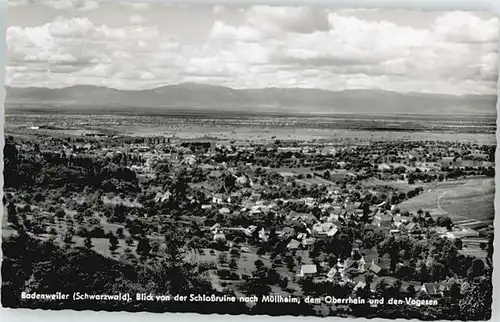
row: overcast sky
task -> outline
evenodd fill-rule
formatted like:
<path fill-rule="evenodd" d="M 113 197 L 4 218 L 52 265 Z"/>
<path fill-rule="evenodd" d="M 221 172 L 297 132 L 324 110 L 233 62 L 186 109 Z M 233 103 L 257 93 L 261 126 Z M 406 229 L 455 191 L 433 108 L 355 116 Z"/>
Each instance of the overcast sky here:
<path fill-rule="evenodd" d="M 438 12 L 359 10 L 329 10 L 323 7 L 300 7 L 180 5 L 106 0 L 10 0 L 7 20 L 7 85 L 60 87 L 82 84 L 100 85 L 123 89 L 140 89 L 184 82 L 198 82 L 230 86 L 234 88 L 289 87 L 319 88 L 328 90 L 365 89 L 454 94 L 494 94 L 496 90 L 500 20 L 494 15 L 469 12 Z"/>

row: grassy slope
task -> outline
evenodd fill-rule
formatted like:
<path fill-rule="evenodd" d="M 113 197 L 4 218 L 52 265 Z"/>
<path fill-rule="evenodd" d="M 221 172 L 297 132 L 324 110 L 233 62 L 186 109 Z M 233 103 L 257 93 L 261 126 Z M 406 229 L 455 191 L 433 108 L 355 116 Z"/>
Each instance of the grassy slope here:
<path fill-rule="evenodd" d="M 494 197 L 494 182 L 492 178 L 475 178 L 471 179 L 449 182 L 445 182 L 432 189 L 426 191 L 422 194 L 411 199 L 407 200 L 400 204 L 400 208 L 405 211 L 415 212 L 422 209 L 436 215 L 447 214 L 454 221 L 469 219 L 491 223 L 494 216 L 494 207 L 493 203 Z"/>

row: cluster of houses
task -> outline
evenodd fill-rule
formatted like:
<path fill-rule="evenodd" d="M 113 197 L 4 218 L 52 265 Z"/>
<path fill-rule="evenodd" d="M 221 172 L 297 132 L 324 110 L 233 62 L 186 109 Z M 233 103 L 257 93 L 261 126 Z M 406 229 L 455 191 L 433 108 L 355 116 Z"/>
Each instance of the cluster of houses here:
<path fill-rule="evenodd" d="M 362 278 L 355 278 L 369 272 L 375 276 L 369 287 L 372 293 L 375 293 L 377 285 L 382 278 L 376 278 L 383 275 L 383 271 L 389 266 L 386 259 L 373 259 L 367 263 L 364 256 L 360 254 L 359 249 L 354 248 L 350 257 L 343 261 L 339 259 L 337 264 L 325 271 L 323 267 L 319 267 L 315 264 L 308 264 L 302 265 L 297 275 L 298 277 L 303 278 L 311 277 L 318 281 L 334 281 L 337 277 L 340 284 L 344 284 L 349 282 L 354 283 L 354 291 L 367 287 L 367 281 Z M 423 284 L 413 283 L 408 285 L 413 285 L 415 292 L 423 293 L 433 297 L 446 296 L 451 290 L 451 283 L 445 281 L 437 283 L 421 283 Z M 326 266 L 324 262 L 318 266 Z"/>
<path fill-rule="evenodd" d="M 276 232 L 280 239 L 288 241 L 286 247 L 288 251 L 308 250 L 319 240 L 332 238 L 338 233 L 341 226 L 345 224 L 348 219 L 361 220 L 363 212 L 360 202 L 352 203 L 346 201 L 343 205 L 326 207 L 322 217 L 318 218 L 309 213 L 300 213 L 293 211 L 289 211 L 284 222 L 285 227 Z M 358 278 L 369 271 L 376 276 L 383 276 L 385 271 L 390 268 L 390 260 L 386 258 L 380 258 L 375 254 L 362 255 L 360 250 L 361 240 L 355 240 L 350 258 L 340 260 L 334 265 L 325 261 L 315 264 L 311 263 L 303 264 L 297 274 L 298 278 L 312 277 L 316 280 L 351 282 L 355 283 L 357 288 L 366 286 L 364 279 Z M 388 210 L 384 203 L 370 207 L 370 221 L 365 224 L 365 230 L 380 229 L 386 233 L 397 236 L 408 235 L 418 235 L 424 238 L 428 228 L 421 227 L 421 222 L 414 220 L 415 217 L 403 214 L 393 207 Z M 224 232 L 230 230 L 238 230 L 248 237 L 255 236 L 256 231 L 260 242 L 267 242 L 269 235 L 269 230 L 263 227 L 254 226 L 225 228 L 216 223 L 211 229 L 213 240 L 222 242 L 226 240 Z M 431 229 L 444 237 L 451 239 L 477 238 L 478 234 L 476 230 L 461 228 L 454 228 L 450 230 L 443 227 L 435 227 Z M 449 286 L 445 283 L 425 283 L 420 285 L 414 284 L 415 290 L 433 296 L 439 296 L 449 291 Z M 276 210 L 277 206 L 275 202 L 254 201 L 253 205 L 247 205 L 241 209 L 247 211 L 253 209 L 272 209 Z M 231 201 L 218 196 L 214 200 L 220 212 L 228 215 L 232 214 L 229 208 L 224 206 L 224 201 Z M 312 198 L 303 198 L 304 204 L 312 203 L 317 206 L 316 201 Z M 432 220 L 430 216 L 422 216 L 421 220 Z M 305 229 L 294 229 L 298 226 L 303 226 Z"/>

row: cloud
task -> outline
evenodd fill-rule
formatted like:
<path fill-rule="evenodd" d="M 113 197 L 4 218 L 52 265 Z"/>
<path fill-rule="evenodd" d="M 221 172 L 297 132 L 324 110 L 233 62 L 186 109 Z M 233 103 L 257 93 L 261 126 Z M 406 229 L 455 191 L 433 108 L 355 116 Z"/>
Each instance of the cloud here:
<path fill-rule="evenodd" d="M 8 6 L 11 7 L 15 7 L 27 5 L 33 2 L 34 1 L 26 0 L 8 0 Z"/>
<path fill-rule="evenodd" d="M 224 12 L 225 10 L 226 12 L 226 8 L 224 6 L 218 5 L 214 5 L 216 6 L 213 6 L 212 10 L 213 14 L 218 15 Z"/>
<path fill-rule="evenodd" d="M 94 10 L 100 8 L 101 4 L 110 4 L 117 3 L 123 6 L 128 7 L 134 10 L 145 10 L 151 8 L 152 4 L 148 2 L 144 1 L 137 0 L 133 1 L 123 0 L 8 0 L 8 5 L 11 7 L 25 6 L 40 3 L 46 6 L 55 10 L 65 11 L 72 10 L 87 11 Z M 165 7 L 171 4 L 166 3 L 163 3 Z"/>
<path fill-rule="evenodd" d="M 493 93 L 497 76 L 498 57 L 497 40 L 500 24 L 497 18 L 484 19 L 472 13 L 462 12 L 450 12 L 440 15 L 426 28 L 407 27 L 383 20 L 365 20 L 351 14 L 312 8 L 254 6 L 238 12 L 233 8 L 225 8 L 224 17 L 217 15 L 213 8 L 207 8 L 207 15 L 212 15 L 213 25 L 206 33 L 206 37 L 195 40 L 173 35 L 152 24 L 148 11 L 141 11 L 140 16 L 132 7 L 127 18 L 129 25 L 120 27 L 95 24 L 90 18 L 59 18 L 44 25 L 32 27 L 9 27 L 7 31 L 7 82 L 16 86 L 40 84 L 55 86 L 66 86 L 75 83 L 96 84 L 122 88 L 141 88 L 190 81 L 197 81 L 242 88 L 298 86 L 334 90 L 357 88 L 372 88 L 401 91 L 450 93 Z M 226 18 L 232 15 L 243 18 L 237 23 Z M 129 8 L 132 3 L 121 3 Z"/>
<path fill-rule="evenodd" d="M 140 24 L 144 22 L 145 22 L 145 18 L 143 16 L 139 15 L 131 15 L 128 20 L 130 23 L 135 24 Z"/>
<path fill-rule="evenodd" d="M 42 26 L 25 28 L 13 27 L 8 28 L 6 37 L 7 41 L 7 54 L 9 63 L 22 61 L 27 62 L 54 63 L 77 62 L 84 64 L 105 63 L 111 61 L 111 56 L 120 53 L 131 53 L 138 52 L 141 47 L 141 42 L 154 40 L 159 34 L 155 27 L 132 27 L 120 29 L 115 29 L 104 26 L 95 26 L 88 18 L 74 18 L 72 19 L 58 19 Z"/>
<path fill-rule="evenodd" d="M 498 42 L 499 38 L 499 19 L 497 16 L 487 19 L 482 19 L 469 12 L 448 12 L 437 18 L 433 27 L 433 28 L 437 35 L 446 41 L 462 43 L 473 42 Z"/>
<path fill-rule="evenodd" d="M 41 0 L 41 3 L 47 6 L 57 10 L 63 10 L 76 9 L 84 11 L 87 10 L 94 10 L 98 8 L 100 3 L 104 0 Z"/>
<path fill-rule="evenodd" d="M 123 6 L 129 7 L 136 10 L 146 10 L 151 8 L 152 6 L 152 4 L 145 1 L 140 1 L 142 2 L 136 1 L 130 1 L 127 0 L 120 2 Z"/>
<path fill-rule="evenodd" d="M 232 26 L 225 23 L 221 21 L 216 21 L 213 26 L 210 33 L 209 38 L 216 40 L 223 40 L 227 42 L 241 41 L 250 42 L 256 42 L 264 40 L 265 34 L 261 31 L 253 28 L 249 26 Z"/>
<path fill-rule="evenodd" d="M 357 82 L 349 81 L 347 85 L 371 87 L 375 85 L 376 76 L 410 77 L 421 82 L 420 91 L 433 91 L 431 83 L 441 80 L 450 80 L 450 84 L 462 80 L 484 81 L 489 82 L 496 79 L 498 59 L 497 49 L 498 33 L 500 26 L 498 18 L 482 19 L 470 13 L 464 12 L 454 12 L 446 13 L 438 17 L 433 25 L 426 29 L 401 26 L 385 21 L 367 21 L 351 16 L 344 16 L 336 12 L 330 12 L 325 15 L 323 11 L 315 14 L 325 18 L 328 23 L 328 28 L 324 29 L 324 20 L 315 19 L 313 23 L 306 24 L 313 15 L 311 9 L 293 8 L 290 12 L 290 20 L 281 19 L 286 11 L 282 8 L 259 7 L 247 11 L 245 24 L 236 27 L 216 22 L 210 35 L 220 40 L 225 37 L 228 43 L 241 42 L 249 47 L 251 42 L 259 42 L 268 51 L 269 63 L 283 67 L 293 67 L 298 76 L 300 69 L 329 70 L 333 77 L 360 75 L 365 78 L 367 82 Z M 283 35 L 277 36 L 278 31 Z"/>
<path fill-rule="evenodd" d="M 328 20 L 328 16 L 326 11 L 307 7 L 297 7 L 257 6 L 253 6 L 248 9 L 245 14 L 248 22 L 250 26 L 268 31 L 269 32 L 285 32 L 308 33 L 316 31 L 324 31 L 329 29 Z"/>
<path fill-rule="evenodd" d="M 100 3 L 106 0 L 8 0 L 8 5 L 11 7 L 27 6 L 35 4 L 41 4 L 45 6 L 49 7 L 55 10 L 71 10 L 75 9 L 81 11 L 86 11 L 98 9 L 100 5 Z"/>

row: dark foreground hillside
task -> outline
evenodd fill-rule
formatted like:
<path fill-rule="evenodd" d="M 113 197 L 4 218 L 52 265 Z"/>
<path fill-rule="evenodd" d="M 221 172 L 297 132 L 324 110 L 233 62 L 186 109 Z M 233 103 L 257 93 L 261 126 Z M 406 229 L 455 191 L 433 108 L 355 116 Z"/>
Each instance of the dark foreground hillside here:
<path fill-rule="evenodd" d="M 164 138 L 42 138 L 6 138 L 4 168 L 5 185 L 3 226 L 2 305 L 13 308 L 23 308 L 239 314 L 413 318 L 425 320 L 485 320 L 491 317 L 493 236 L 485 226 L 465 247 L 466 240 L 446 237 L 455 232 L 452 219 L 446 216 L 433 217 L 417 205 L 416 214 L 390 213 L 392 206 L 414 201 L 419 195 L 427 197 L 429 205 L 448 207 L 440 189 L 434 199 L 430 194 L 440 184 L 446 184 L 450 197 L 470 192 L 472 182 L 485 182 L 491 188 L 492 180 L 473 181 L 477 175 L 493 176 L 494 147 L 446 142 L 430 144 L 426 142 L 372 142 L 368 145 L 362 144 L 333 153 L 313 152 L 296 146 L 297 142 L 274 142 L 253 147 L 235 145 L 236 154 L 229 148 L 213 146 L 212 154 L 202 150 L 206 143 L 173 145 Z M 402 165 L 395 167 L 378 167 L 404 151 L 409 154 L 428 149 L 421 163 L 437 162 L 453 151 L 461 151 L 466 167 L 436 167 L 427 171 L 408 170 Z M 315 235 L 323 238 L 303 249 L 287 249 L 294 239 L 307 232 L 306 226 L 316 230 Z M 143 299 L 148 295 L 238 298 L 233 301 Z M 338 227 L 332 236 L 320 236 L 316 222 L 324 216 Z M 359 303 L 305 303 L 306 298 L 368 299 Z M 66 299 L 41 300 L 23 299 L 23 294 L 58 294 L 68 295 Z M 144 171 L 149 150 L 168 159 L 154 163 L 148 173 Z M 263 297 L 294 296 L 298 303 L 265 303 Z M 76 293 L 91 295 L 126 295 L 117 299 L 72 299 Z M 321 270 L 317 276 L 300 276 L 303 267 L 317 264 Z M 395 219 L 408 219 L 398 237 L 391 233 Z M 235 172 L 213 170 L 227 162 L 234 162 Z M 336 273 L 329 279 L 330 268 L 342 267 L 344 274 Z M 457 185 L 459 178 L 469 184 L 449 191 L 450 185 Z M 254 213 L 253 207 L 261 208 L 263 202 L 273 206 Z M 408 304 L 407 299 L 433 302 L 425 304 Z M 235 199 L 223 204 L 221 195 Z M 254 295 L 257 301 L 249 303 L 244 299 Z M 345 211 L 337 211 L 344 202 L 348 205 Z M 367 262 L 353 265 L 365 255 Z M 127 153 L 110 153 L 106 147 Z M 226 228 L 223 240 L 218 230 Z M 400 305 L 390 304 L 389 300 L 398 300 Z M 327 210 L 319 208 L 318 204 L 327 205 Z M 382 305 L 371 301 L 387 300 Z M 298 171 L 290 177 L 285 172 Z"/>
<path fill-rule="evenodd" d="M 286 312 L 290 315 L 316 315 L 311 306 L 307 304 L 258 304 L 251 308 L 242 303 L 205 303 L 171 302 L 167 304 L 160 302 L 140 302 L 135 300 L 135 293 L 156 294 L 209 294 L 224 295 L 213 290 L 209 282 L 192 274 L 197 268 L 182 263 L 178 266 L 152 267 L 145 265 L 138 269 L 131 266 L 102 256 L 86 248 L 76 248 L 67 252 L 50 242 L 37 240 L 22 231 L 20 234 L 4 239 L 2 244 L 4 256 L 2 266 L 2 306 L 12 308 L 24 308 L 129 311 L 170 312 L 193 312 L 205 314 L 215 313 L 224 314 L 255 314 L 278 315 Z M 388 306 L 377 308 L 365 307 L 365 312 L 350 312 L 362 316 L 413 318 L 425 320 L 444 319 L 460 316 L 462 320 L 482 320 L 489 319 L 491 315 L 491 298 L 492 292 L 491 277 L 483 276 L 475 279 L 470 285 L 468 294 L 458 304 L 441 305 L 424 313 L 416 308 L 412 309 L 402 306 Z M 45 301 L 21 300 L 21 292 L 44 294 L 64 293 L 69 294 L 76 292 L 92 294 L 108 294 L 129 293 L 132 298 L 131 302 L 107 301 Z M 177 278 L 171 278 L 173 273 Z"/>
<path fill-rule="evenodd" d="M 76 292 L 92 294 L 110 294 L 129 293 L 132 298 L 136 293 L 169 294 L 187 294 L 191 293 L 206 294 L 217 294 L 205 280 L 195 278 L 186 270 L 193 269 L 189 267 L 164 268 L 155 270 L 145 266 L 141 269 L 106 258 L 90 250 L 79 248 L 66 252 L 49 242 L 42 242 L 35 239 L 26 234 L 4 239 L 2 244 L 4 256 L 2 267 L 2 306 L 13 308 L 71 309 L 82 310 L 89 310 L 171 312 L 188 312 L 234 314 L 247 313 L 246 305 L 235 303 L 231 305 L 223 304 L 198 305 L 194 303 L 187 305 L 180 303 L 170 303 L 166 305 L 160 302 L 136 302 L 133 297 L 131 303 L 114 301 L 78 301 L 66 300 L 41 302 L 29 300 L 21 300 L 21 293 L 54 294 L 58 292 L 69 294 Z M 177 276 L 176 280 L 170 278 L 173 274 Z M 180 290 L 175 293 L 174 288 Z"/>

